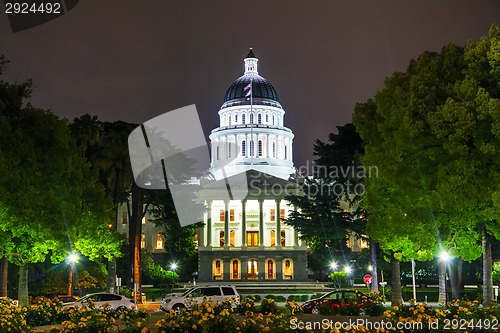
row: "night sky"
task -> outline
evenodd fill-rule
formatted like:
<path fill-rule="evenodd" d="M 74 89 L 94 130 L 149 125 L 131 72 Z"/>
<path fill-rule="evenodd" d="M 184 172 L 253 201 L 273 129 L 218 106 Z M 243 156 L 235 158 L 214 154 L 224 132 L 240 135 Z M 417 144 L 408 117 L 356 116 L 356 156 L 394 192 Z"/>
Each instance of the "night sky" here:
<path fill-rule="evenodd" d="M 206 135 L 218 125 L 218 112 L 226 91 L 233 81 L 243 74 L 243 60 L 251 44 L 259 60 L 259 73 L 272 83 L 286 112 L 284 124 L 295 132 L 294 146 L 295 166 L 299 167 L 311 159 L 313 142 L 317 138 L 324 140 L 338 126 L 350 122 L 355 102 L 364 102 L 383 87 L 384 78 L 396 71 L 403 71 L 411 58 L 416 57 L 425 50 L 438 51 L 449 42 L 461 45 L 487 34 L 492 23 L 500 24 L 500 0 L 399 1 L 305 1 L 278 0 L 266 1 L 178 1 L 82 0 L 75 8 L 59 18 L 28 30 L 12 33 L 6 13 L 0 12 L 0 50 L 10 61 L 4 80 L 12 82 L 33 78 L 35 88 L 32 103 L 71 120 L 85 113 L 96 115 L 103 121 L 121 120 L 140 123 L 165 112 L 196 103 Z"/>

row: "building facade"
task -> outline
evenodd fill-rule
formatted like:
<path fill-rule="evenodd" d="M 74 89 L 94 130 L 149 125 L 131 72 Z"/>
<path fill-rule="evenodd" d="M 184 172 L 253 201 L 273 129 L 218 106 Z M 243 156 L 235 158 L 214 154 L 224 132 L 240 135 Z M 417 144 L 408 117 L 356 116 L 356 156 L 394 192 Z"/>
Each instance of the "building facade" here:
<path fill-rule="evenodd" d="M 251 49 L 244 61 L 245 71 L 228 89 L 219 112 L 220 125 L 210 133 L 211 147 L 211 180 L 203 182 L 200 197 L 208 208 L 204 218 L 205 227 L 198 229 L 199 259 L 198 281 L 307 281 L 307 249 L 295 230 L 282 222 L 294 208 L 284 199 L 287 194 L 300 194 L 300 184 L 294 180 L 293 153 L 292 147 L 294 135 L 290 129 L 284 126 L 285 111 L 281 105 L 274 87 L 258 73 L 258 60 Z M 230 190 L 230 199 L 226 196 Z"/>

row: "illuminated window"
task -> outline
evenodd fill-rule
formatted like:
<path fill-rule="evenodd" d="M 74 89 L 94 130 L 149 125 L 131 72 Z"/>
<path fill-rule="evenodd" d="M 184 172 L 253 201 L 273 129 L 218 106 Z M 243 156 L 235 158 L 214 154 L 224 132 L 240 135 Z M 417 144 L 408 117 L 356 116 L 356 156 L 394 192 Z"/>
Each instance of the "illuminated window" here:
<path fill-rule="evenodd" d="M 212 264 L 213 279 L 216 280 L 221 280 L 223 277 L 223 273 L 222 275 L 223 269 L 223 264 L 222 260 L 218 259 L 215 259 Z"/>
<path fill-rule="evenodd" d="M 225 236 L 224 231 L 221 230 L 219 233 L 220 245 L 220 247 L 223 247 L 225 242 Z"/>
<path fill-rule="evenodd" d="M 235 245 L 235 232 L 236 231 L 232 230 L 230 232 L 230 247 L 234 247 Z"/>
<path fill-rule="evenodd" d="M 240 279 L 240 261 L 237 259 L 233 259 L 231 262 L 231 276 L 230 274 L 231 279 Z"/>
<path fill-rule="evenodd" d="M 230 209 L 230 214 L 229 218 L 230 216 L 230 221 L 235 221 L 235 214 L 234 209 Z"/>
<path fill-rule="evenodd" d="M 280 209 L 280 220 L 284 220 L 285 218 L 285 209 Z"/>
<path fill-rule="evenodd" d="M 156 237 L 156 248 L 159 249 L 163 249 L 164 247 L 162 235 L 159 232 Z"/>
<path fill-rule="evenodd" d="M 220 210 L 220 221 L 223 222 L 225 221 L 225 212 L 224 210 Z"/>
<path fill-rule="evenodd" d="M 293 261 L 290 259 L 284 259 L 283 262 L 283 279 L 293 279 Z"/>
<path fill-rule="evenodd" d="M 285 230 L 281 230 L 281 244 L 282 246 L 286 246 L 286 235 Z"/>
<path fill-rule="evenodd" d="M 142 224 L 146 224 L 146 217 L 145 215 L 142 219 Z"/>
<path fill-rule="evenodd" d="M 197 250 L 199 246 L 198 235 L 199 234 L 195 233 L 194 238 L 195 247 Z"/>
<path fill-rule="evenodd" d="M 250 279 L 258 279 L 258 263 L 256 259 L 249 259 L 247 263 L 247 278 Z"/>
<path fill-rule="evenodd" d="M 274 279 L 276 278 L 275 273 L 275 262 L 273 259 L 270 259 L 266 260 L 266 279 Z"/>
<path fill-rule="evenodd" d="M 123 212 L 122 213 L 122 224 L 127 224 L 128 219 L 128 215 L 126 211 L 125 211 Z"/>
<path fill-rule="evenodd" d="M 276 245 L 276 232 L 275 230 L 271 230 L 270 233 L 271 243 L 271 247 L 277 246 Z"/>
<path fill-rule="evenodd" d="M 276 218 L 275 209 L 271 209 L 270 216 L 270 220 L 274 222 L 275 220 L 276 222 Z"/>
<path fill-rule="evenodd" d="M 258 155 L 261 156 L 262 156 L 263 152 L 262 142 L 260 139 L 258 142 Z"/>
<path fill-rule="evenodd" d="M 146 244 L 145 235 L 143 232 L 141 235 L 141 249 L 145 249 L 146 248 Z"/>

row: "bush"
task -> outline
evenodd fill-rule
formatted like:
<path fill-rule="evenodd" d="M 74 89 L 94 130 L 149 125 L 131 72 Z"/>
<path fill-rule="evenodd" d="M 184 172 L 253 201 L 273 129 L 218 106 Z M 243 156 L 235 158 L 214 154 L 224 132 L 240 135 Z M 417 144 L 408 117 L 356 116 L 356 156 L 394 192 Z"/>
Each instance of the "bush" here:
<path fill-rule="evenodd" d="M 240 301 L 240 305 L 239 303 L 236 308 L 236 312 L 240 314 L 245 314 L 249 312 L 255 312 L 255 298 L 253 297 L 246 297 L 242 300 L 244 301 Z"/>
<path fill-rule="evenodd" d="M 284 296 L 280 295 L 267 295 L 265 298 L 273 299 L 274 301 L 279 302 L 286 302 L 286 298 Z"/>
<path fill-rule="evenodd" d="M 271 313 L 275 313 L 277 309 L 277 306 L 274 300 L 272 299 L 264 298 L 262 301 L 261 308 L 261 312 L 266 315 Z"/>

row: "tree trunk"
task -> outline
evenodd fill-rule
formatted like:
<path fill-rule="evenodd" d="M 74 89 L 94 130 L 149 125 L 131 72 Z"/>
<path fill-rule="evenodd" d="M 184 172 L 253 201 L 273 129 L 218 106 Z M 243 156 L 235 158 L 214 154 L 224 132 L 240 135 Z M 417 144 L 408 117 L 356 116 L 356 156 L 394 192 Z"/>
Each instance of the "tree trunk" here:
<path fill-rule="evenodd" d="M 461 258 L 457 258 L 457 262 L 456 267 L 452 264 L 449 265 L 449 269 L 450 281 L 452 292 L 452 300 L 459 300 L 461 296 L 462 284 L 462 275 L 463 259 Z"/>
<path fill-rule="evenodd" d="M 401 283 L 400 266 L 400 262 L 394 257 L 394 253 L 392 253 L 391 258 L 392 277 L 391 280 L 391 306 L 398 306 L 402 305 L 402 296 Z"/>
<path fill-rule="evenodd" d="M 142 219 L 144 215 L 144 190 L 133 184 L 132 187 L 132 193 L 131 216 L 129 226 L 129 255 L 131 283 L 132 290 L 135 290 L 136 284 L 138 289 L 136 296 L 137 302 L 141 303 L 140 270 L 140 254 L 141 246 L 142 224 Z"/>
<path fill-rule="evenodd" d="M 6 298 L 8 295 L 8 283 L 7 285 L 8 279 L 8 261 L 6 257 L 4 255 L 1 260 L 1 268 L 2 268 L 0 280 L 0 297 L 2 297 Z"/>
<path fill-rule="evenodd" d="M 493 298 L 492 268 L 491 239 L 486 230 L 483 230 L 483 239 L 482 243 L 483 249 L 483 293 L 484 305 L 488 306 L 492 304 Z"/>
<path fill-rule="evenodd" d="M 18 295 L 19 305 L 22 306 L 28 306 L 28 266 L 24 265 L 19 267 L 19 276 Z"/>
<path fill-rule="evenodd" d="M 115 293 L 116 291 L 116 258 L 114 255 L 111 260 L 108 261 L 108 265 L 107 269 L 108 271 L 106 287 L 106 292 L 111 293 Z"/>
<path fill-rule="evenodd" d="M 439 260 L 438 263 L 438 268 L 439 288 L 439 293 L 438 304 L 442 304 L 446 303 L 446 262 L 443 260 Z"/>
<path fill-rule="evenodd" d="M 371 290 L 374 291 L 378 291 L 378 278 L 377 271 L 378 273 L 376 256 L 377 254 L 377 242 L 371 238 L 369 238 L 370 256 L 370 264 L 372 268 L 371 271 L 372 281 Z"/>

